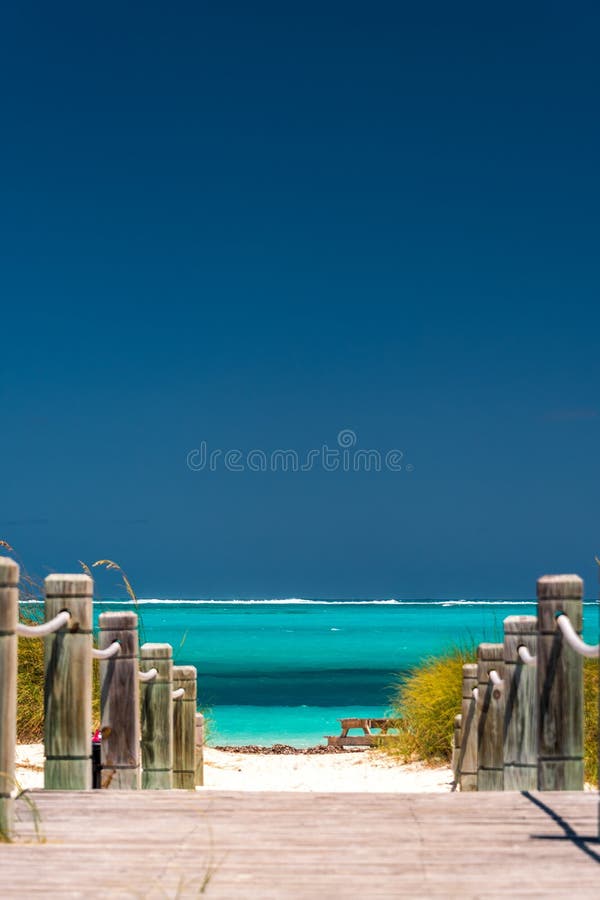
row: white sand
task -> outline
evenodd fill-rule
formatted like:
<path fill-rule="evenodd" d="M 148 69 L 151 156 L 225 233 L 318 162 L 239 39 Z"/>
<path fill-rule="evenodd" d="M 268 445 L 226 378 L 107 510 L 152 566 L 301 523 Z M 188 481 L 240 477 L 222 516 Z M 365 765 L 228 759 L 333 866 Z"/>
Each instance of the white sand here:
<path fill-rule="evenodd" d="M 42 744 L 24 744 L 22 745 L 17 745 L 16 766 L 16 782 L 21 789 L 39 788 L 43 787 L 44 756 Z"/>
<path fill-rule="evenodd" d="M 205 748 L 205 788 L 258 791 L 314 791 L 427 792 L 450 791 L 453 775 L 449 768 L 429 768 L 417 763 L 400 765 L 384 755 L 370 751 L 307 755 L 248 754 L 222 751 Z"/>
<path fill-rule="evenodd" d="M 365 751 L 315 755 L 295 754 L 286 755 L 227 752 L 205 747 L 205 789 L 264 791 L 316 791 L 419 792 L 445 792 L 451 789 L 452 775 L 449 768 L 429 768 L 417 763 L 400 765 L 376 751 Z M 39 744 L 17 746 L 17 781 L 22 788 L 43 787 L 43 746 Z"/>

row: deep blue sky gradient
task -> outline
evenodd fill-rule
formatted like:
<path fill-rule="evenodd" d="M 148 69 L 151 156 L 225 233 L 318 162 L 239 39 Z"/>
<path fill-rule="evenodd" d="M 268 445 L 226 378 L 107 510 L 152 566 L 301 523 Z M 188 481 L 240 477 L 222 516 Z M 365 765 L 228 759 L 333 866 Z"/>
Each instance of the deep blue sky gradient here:
<path fill-rule="evenodd" d="M 49 4 L 24 2 L 1 13 L 0 399 L 1 451 L 0 537 L 11 542 L 33 571 L 74 570 L 78 561 L 110 556 L 123 564 L 142 596 L 239 596 L 530 597 L 539 573 L 577 570 L 586 580 L 588 597 L 597 593 L 600 420 L 600 238 L 599 7 L 592 3 L 302 3 Z M 402 449 L 413 473 L 272 473 L 190 472 L 186 455 L 204 439 L 211 448 L 264 449 L 333 446 L 340 428 L 354 429 L 361 447 Z M 114 595 L 115 582 L 103 577 L 100 592 Z"/>

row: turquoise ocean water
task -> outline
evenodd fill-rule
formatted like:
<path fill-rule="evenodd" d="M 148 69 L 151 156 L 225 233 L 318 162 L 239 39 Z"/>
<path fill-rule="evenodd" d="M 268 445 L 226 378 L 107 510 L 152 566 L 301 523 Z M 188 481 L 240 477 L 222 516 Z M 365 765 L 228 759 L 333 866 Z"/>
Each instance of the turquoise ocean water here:
<path fill-rule="evenodd" d="M 176 663 L 196 665 L 198 672 L 199 707 L 210 707 L 209 744 L 260 744 L 287 743 L 300 747 L 322 743 L 324 735 L 339 733 L 338 716 L 382 716 L 389 708 L 389 698 L 395 682 L 421 661 L 455 645 L 501 640 L 503 618 L 513 614 L 536 614 L 535 602 L 495 601 L 192 601 L 148 601 L 139 601 L 143 640 L 172 643 Z M 598 642 L 598 603 L 586 602 L 584 609 L 584 637 L 591 642 Z M 122 609 L 130 603 L 95 603 L 95 618 L 105 609 Z"/>

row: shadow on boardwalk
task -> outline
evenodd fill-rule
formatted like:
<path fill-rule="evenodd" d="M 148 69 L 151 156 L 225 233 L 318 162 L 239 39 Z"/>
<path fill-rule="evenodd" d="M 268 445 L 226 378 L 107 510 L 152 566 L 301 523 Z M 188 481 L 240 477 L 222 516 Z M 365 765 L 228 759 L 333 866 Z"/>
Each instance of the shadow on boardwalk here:
<path fill-rule="evenodd" d="M 544 812 L 563 830 L 564 834 L 560 835 L 550 835 L 546 834 L 532 835 L 532 839 L 545 840 L 564 840 L 569 841 L 597 863 L 600 863 L 600 853 L 592 848 L 589 844 L 594 844 L 600 846 L 600 838 L 596 835 L 580 835 L 575 830 L 568 822 L 547 804 L 542 801 L 539 795 L 534 795 L 528 791 L 524 791 L 523 796 L 533 803 Z"/>

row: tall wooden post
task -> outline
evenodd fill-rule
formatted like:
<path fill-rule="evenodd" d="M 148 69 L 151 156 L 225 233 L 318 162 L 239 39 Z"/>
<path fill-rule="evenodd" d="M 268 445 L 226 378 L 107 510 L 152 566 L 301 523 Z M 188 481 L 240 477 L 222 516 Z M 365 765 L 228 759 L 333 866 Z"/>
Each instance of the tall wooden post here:
<path fill-rule="evenodd" d="M 582 634 L 582 620 L 583 580 L 575 575 L 557 575 L 541 577 L 537 583 L 538 609 L 538 685 L 539 707 L 538 738 L 538 789 L 543 790 L 582 790 L 584 782 L 583 751 L 583 658 L 568 646 L 556 624 L 556 617 L 560 612 L 567 614 L 577 633 Z"/>
<path fill-rule="evenodd" d="M 141 739 L 142 759 L 142 788 L 147 789 L 171 789 L 173 785 L 173 679 L 172 648 L 170 644 L 146 643 L 140 649 L 140 670 L 145 671 L 155 668 L 158 674 L 152 681 L 141 683 L 141 707 L 142 735 Z"/>
<path fill-rule="evenodd" d="M 196 712 L 195 723 L 195 786 L 204 786 L 204 752 L 205 730 L 205 722 L 203 714 Z"/>
<path fill-rule="evenodd" d="M 173 727 L 174 737 L 173 760 L 173 787 L 182 789 L 195 790 L 195 748 L 197 673 L 195 666 L 173 666 L 173 690 L 182 688 L 184 692 L 183 696 L 173 701 Z"/>
<path fill-rule="evenodd" d="M 504 671 L 505 693 L 504 734 L 504 790 L 535 790 L 537 786 L 537 664 L 526 665 L 519 656 L 519 647 L 524 646 L 533 657 L 537 654 L 537 618 L 533 616 L 517 616 L 504 618 Z"/>
<path fill-rule="evenodd" d="M 1 557 L 0 562 L 0 839 L 9 840 L 13 832 L 14 804 L 11 794 L 15 787 L 16 724 L 17 673 L 17 643 L 16 628 L 18 620 L 18 596 L 19 566 L 11 558 Z"/>
<path fill-rule="evenodd" d="M 477 664 L 465 664 L 462 668 L 462 678 L 461 748 L 458 763 L 458 779 L 461 791 L 477 791 L 477 706 L 472 690 L 477 687 Z"/>
<path fill-rule="evenodd" d="M 91 790 L 92 672 L 92 635 L 93 581 L 87 574 L 70 575 L 50 575 L 45 580 L 45 620 L 50 620 L 63 610 L 69 611 L 70 619 L 60 630 L 44 638 L 45 646 L 45 752 L 46 758 L 44 784 L 48 790 Z"/>
<path fill-rule="evenodd" d="M 477 653 L 478 661 L 478 697 L 477 702 L 478 748 L 477 790 L 503 791 L 503 735 L 504 691 L 503 687 L 494 685 L 489 678 L 490 672 L 495 670 L 501 678 L 503 674 L 503 659 L 504 651 L 503 644 L 494 644 L 484 643 L 479 645 Z"/>
<path fill-rule="evenodd" d="M 140 699 L 138 668 L 138 616 L 129 611 L 103 612 L 99 618 L 99 649 L 105 649 L 117 640 L 121 647 L 117 655 L 100 662 L 102 742 L 101 747 L 101 787 L 112 789 L 139 789 L 141 785 L 140 714 Z"/>

